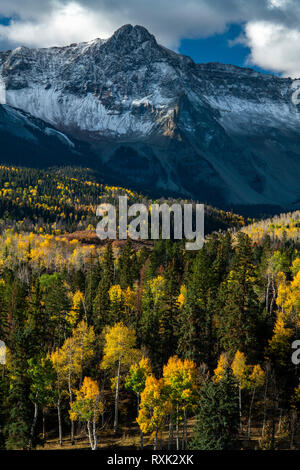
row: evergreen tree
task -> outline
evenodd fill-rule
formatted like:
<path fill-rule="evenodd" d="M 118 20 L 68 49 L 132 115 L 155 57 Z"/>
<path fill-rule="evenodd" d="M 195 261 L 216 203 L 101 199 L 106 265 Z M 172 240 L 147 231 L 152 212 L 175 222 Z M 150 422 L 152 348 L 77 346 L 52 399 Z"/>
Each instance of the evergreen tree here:
<path fill-rule="evenodd" d="M 6 439 L 6 449 L 27 449 L 30 441 L 30 430 L 33 413 L 33 409 L 32 404 L 29 399 L 30 387 L 30 381 L 26 372 L 28 364 L 27 361 L 33 353 L 33 344 L 32 331 L 26 323 L 26 289 L 19 281 L 14 280 L 9 290 L 9 296 L 8 309 L 11 320 L 11 332 L 8 341 L 8 345 L 10 349 L 10 359 L 9 364 L 11 379 L 7 403 L 9 411 L 8 416 L 8 422 L 5 429 Z"/>
<path fill-rule="evenodd" d="M 186 358 L 198 362 L 209 362 L 210 358 L 210 352 L 212 349 L 212 326 L 211 293 L 214 283 L 214 274 L 211 268 L 211 259 L 204 245 L 197 255 L 193 265 L 191 274 L 188 280 L 186 298 L 178 322 L 180 326 L 179 337 L 178 352 Z"/>
<path fill-rule="evenodd" d="M 190 445 L 190 449 L 205 450 L 223 450 L 233 448 L 237 436 L 239 421 L 239 416 L 237 392 L 237 388 L 231 372 L 228 368 L 225 375 L 220 381 L 212 380 L 206 383 L 201 390 L 200 406 L 197 423 L 194 432 L 194 438 Z"/>
<path fill-rule="evenodd" d="M 111 325 L 114 323 L 114 320 L 109 318 L 110 299 L 109 298 L 109 290 L 113 284 L 115 275 L 114 266 L 114 259 L 113 255 L 112 244 L 108 243 L 105 248 L 101 265 L 101 279 L 98 286 L 95 297 L 93 305 L 93 315 L 95 330 L 99 334 L 106 324 Z"/>
<path fill-rule="evenodd" d="M 131 241 L 127 241 L 124 248 L 121 253 L 118 262 L 118 269 L 117 278 L 122 289 L 124 289 L 129 286 L 131 288 L 134 280 L 133 259 L 134 252 L 133 254 L 132 244 Z"/>
<path fill-rule="evenodd" d="M 222 350 L 225 350 L 232 358 L 237 350 L 244 351 L 245 349 L 250 350 L 252 355 L 256 355 L 259 349 L 257 343 L 257 333 L 259 322 L 259 318 L 260 306 L 256 288 L 256 280 L 255 267 L 252 261 L 252 252 L 249 237 L 243 234 L 239 234 L 233 265 L 227 279 L 222 285 L 219 292 L 219 307 L 215 317 L 218 335 Z"/>

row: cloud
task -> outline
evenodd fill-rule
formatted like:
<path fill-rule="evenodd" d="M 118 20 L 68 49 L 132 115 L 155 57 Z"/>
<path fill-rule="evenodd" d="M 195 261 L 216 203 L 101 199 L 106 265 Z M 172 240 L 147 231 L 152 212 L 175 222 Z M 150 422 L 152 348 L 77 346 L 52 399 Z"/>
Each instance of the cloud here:
<path fill-rule="evenodd" d="M 296 29 L 290 29 L 281 25 L 260 21 L 258 22 L 250 22 L 246 25 L 245 30 L 246 43 L 251 48 L 251 54 L 248 60 L 249 64 L 254 64 L 269 70 L 281 73 L 286 76 L 290 76 L 294 78 L 300 78 L 300 30 Z"/>
<path fill-rule="evenodd" d="M 200 38 L 224 32 L 230 23 L 244 24 L 245 30 L 243 42 L 251 48 L 251 63 L 276 71 L 293 75 L 298 74 L 299 61 L 300 7 L 300 0 L 251 0 L 251 6 L 247 0 L 152 0 L 71 0 L 1 0 L 0 9 L 0 16 L 12 18 L 9 25 L 0 27 L 0 49 L 22 45 L 43 47 L 90 40 L 96 37 L 107 38 L 118 28 L 125 23 L 144 25 L 156 36 L 159 42 L 175 50 L 179 46 L 181 38 Z"/>
<path fill-rule="evenodd" d="M 98 18 L 93 15 L 92 11 L 86 9 L 77 3 L 72 2 L 65 5 L 58 5 L 55 10 L 50 11 L 48 15 L 43 14 L 39 15 L 37 19 L 32 20 L 28 19 L 23 20 L 17 19 L 13 19 L 8 26 L 0 26 L 0 37 L 13 44 L 20 44 L 28 46 L 35 46 L 44 47 L 56 45 L 63 45 L 74 42 L 78 42 L 99 37 L 100 32 L 103 39 L 110 36 L 112 29 L 112 25 L 104 17 L 99 28 Z"/>
<path fill-rule="evenodd" d="M 217 33 L 221 33 L 225 30 L 227 23 L 238 20 L 240 15 L 233 5 L 240 2 L 237 0 L 227 0 L 231 6 L 224 7 L 224 0 L 187 0 L 183 2 L 179 0 L 128 0 L 74 0 L 22 0 L 1 0 L 0 14 L 14 18 L 9 25 L 0 27 L 0 38 L 13 44 L 18 43 L 30 46 L 42 46 L 61 45 L 72 42 L 89 40 L 99 36 L 104 38 L 112 34 L 117 28 L 126 23 L 140 24 L 150 29 L 164 45 L 175 48 L 178 46 L 182 37 L 204 37 Z"/>

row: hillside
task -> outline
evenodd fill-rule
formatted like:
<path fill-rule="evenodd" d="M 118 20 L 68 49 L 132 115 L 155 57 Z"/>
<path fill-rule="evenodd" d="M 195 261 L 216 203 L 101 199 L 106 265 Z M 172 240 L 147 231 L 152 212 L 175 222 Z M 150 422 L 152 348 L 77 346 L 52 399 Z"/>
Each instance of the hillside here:
<path fill-rule="evenodd" d="M 5 228 L 11 227 L 21 231 L 29 230 L 37 232 L 41 230 L 46 233 L 60 233 L 85 230 L 90 225 L 95 229 L 97 223 L 96 212 L 96 207 L 102 202 L 112 203 L 118 206 L 118 195 L 128 195 L 128 205 L 143 201 L 149 205 L 154 201 L 132 190 L 105 184 L 104 179 L 99 173 L 89 169 L 69 167 L 41 170 L 1 165 L 0 170 L 0 227 Z M 207 233 L 217 230 L 225 230 L 231 227 L 239 228 L 245 224 L 244 219 L 238 215 L 206 206 L 205 215 L 205 229 Z"/>

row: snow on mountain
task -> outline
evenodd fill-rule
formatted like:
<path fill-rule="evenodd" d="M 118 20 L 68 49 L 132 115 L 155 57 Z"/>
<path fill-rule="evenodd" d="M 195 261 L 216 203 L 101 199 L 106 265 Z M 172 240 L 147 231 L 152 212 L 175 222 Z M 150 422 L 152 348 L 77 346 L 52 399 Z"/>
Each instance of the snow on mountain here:
<path fill-rule="evenodd" d="M 30 49 L 23 47 L 0 54 L 0 102 L 22 110 L 49 123 L 59 131 L 90 143 L 105 167 L 117 178 L 123 178 L 128 184 L 160 194 L 170 192 L 220 205 L 241 204 L 277 204 L 292 208 L 300 202 L 300 107 L 292 101 L 296 81 L 262 74 L 249 69 L 215 63 L 209 64 L 195 64 L 191 59 L 160 46 L 149 32 L 141 26 L 124 25 L 107 40 L 98 39 L 85 43 L 45 49 Z"/>

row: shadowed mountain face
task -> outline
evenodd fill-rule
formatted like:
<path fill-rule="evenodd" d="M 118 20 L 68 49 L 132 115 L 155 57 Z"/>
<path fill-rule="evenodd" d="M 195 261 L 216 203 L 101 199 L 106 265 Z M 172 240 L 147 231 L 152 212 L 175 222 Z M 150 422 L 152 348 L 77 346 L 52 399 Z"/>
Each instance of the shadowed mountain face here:
<path fill-rule="evenodd" d="M 13 164 L 41 168 L 46 168 L 52 166 L 72 165 L 73 166 L 94 166 L 96 159 L 92 154 L 89 145 L 68 137 L 45 122 L 22 111 L 10 107 L 6 105 L 0 105 L 0 163 Z"/>
<path fill-rule="evenodd" d="M 155 38 L 144 27 L 127 25 L 121 28 L 108 40 L 97 39 L 88 43 L 76 44 L 61 48 L 37 49 L 20 48 L 0 54 L 0 102 L 22 110 L 48 123 L 61 132 L 86 143 L 82 154 L 118 182 L 156 194 L 174 194 L 189 197 L 220 206 L 247 205 L 279 205 L 286 208 L 300 206 L 300 108 L 292 98 L 297 81 L 260 74 L 251 70 L 220 64 L 196 64 L 189 58 L 175 53 L 157 44 Z M 65 163 L 63 154 L 60 163 Z"/>

